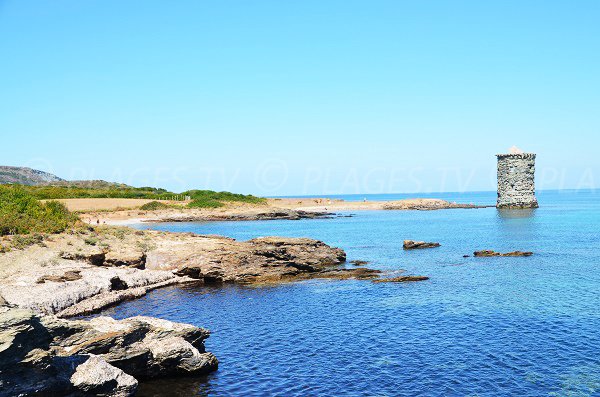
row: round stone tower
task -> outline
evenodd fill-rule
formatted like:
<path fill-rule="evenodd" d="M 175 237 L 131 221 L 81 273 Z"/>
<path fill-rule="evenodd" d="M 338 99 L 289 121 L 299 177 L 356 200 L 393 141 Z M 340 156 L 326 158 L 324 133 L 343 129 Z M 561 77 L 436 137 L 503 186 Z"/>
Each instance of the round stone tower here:
<path fill-rule="evenodd" d="M 526 153 L 515 147 L 510 149 L 508 154 L 497 154 L 498 166 L 497 172 L 498 188 L 497 208 L 538 208 L 538 203 L 535 194 L 535 186 L 534 182 L 535 170 L 535 161 L 536 155 L 532 153 Z"/>

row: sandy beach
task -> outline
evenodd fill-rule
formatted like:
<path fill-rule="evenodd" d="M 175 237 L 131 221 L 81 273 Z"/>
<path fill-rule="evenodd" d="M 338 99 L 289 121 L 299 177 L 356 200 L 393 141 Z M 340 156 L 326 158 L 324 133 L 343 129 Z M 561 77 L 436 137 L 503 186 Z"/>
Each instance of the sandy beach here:
<path fill-rule="evenodd" d="M 151 211 L 140 210 L 141 206 L 151 201 L 144 199 L 119 199 L 107 198 L 58 200 L 66 205 L 69 210 L 79 212 L 81 220 L 90 224 L 124 225 L 144 222 L 189 221 L 242 220 L 275 219 L 292 219 L 311 218 L 332 215 L 337 212 L 375 210 L 434 210 L 464 208 L 482 208 L 483 206 L 453 203 L 438 199 L 409 199 L 394 201 L 366 201 L 354 202 L 314 197 L 316 198 L 283 198 L 267 199 L 266 203 L 261 204 L 235 203 L 225 203 L 223 207 L 202 209 L 184 207 L 188 202 L 163 202 L 181 206 L 181 208 L 173 208 Z"/>

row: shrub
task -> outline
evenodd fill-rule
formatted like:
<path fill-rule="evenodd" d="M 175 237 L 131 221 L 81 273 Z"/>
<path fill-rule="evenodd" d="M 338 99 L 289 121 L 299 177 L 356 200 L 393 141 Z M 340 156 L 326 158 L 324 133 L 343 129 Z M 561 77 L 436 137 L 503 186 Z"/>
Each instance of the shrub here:
<path fill-rule="evenodd" d="M 84 242 L 85 244 L 94 246 L 98 244 L 99 240 L 97 238 L 93 237 L 88 237 L 84 239 Z"/>
<path fill-rule="evenodd" d="M 188 205 L 189 208 L 217 208 L 223 206 L 224 204 L 216 200 L 208 198 L 196 198 L 198 199 L 193 199 Z"/>
<path fill-rule="evenodd" d="M 218 192 L 207 190 L 192 190 L 181 193 L 182 195 L 192 197 L 192 202 L 187 206 L 198 208 L 215 208 L 223 205 L 222 202 L 242 202 L 256 204 L 264 203 L 267 200 L 251 195 L 246 195 L 227 192 Z"/>
<path fill-rule="evenodd" d="M 44 236 L 38 233 L 30 235 L 18 235 L 13 238 L 12 242 L 12 246 L 17 249 L 23 249 L 33 245 L 37 244 L 41 246 L 45 246 L 44 241 Z"/>
<path fill-rule="evenodd" d="M 170 208 L 168 204 L 156 201 L 151 201 L 141 206 L 140 209 L 150 211 L 163 209 Z"/>
<path fill-rule="evenodd" d="M 73 225 L 78 218 L 68 211 L 64 205 L 55 201 L 51 201 L 44 203 L 37 200 L 20 186 L 0 186 L 0 235 L 39 233 L 58 233 Z"/>

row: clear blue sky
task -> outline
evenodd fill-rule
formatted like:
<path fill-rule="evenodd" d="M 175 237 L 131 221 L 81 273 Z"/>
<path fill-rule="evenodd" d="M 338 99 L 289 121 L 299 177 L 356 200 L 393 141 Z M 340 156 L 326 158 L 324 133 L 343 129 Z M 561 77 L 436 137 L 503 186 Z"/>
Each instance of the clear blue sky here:
<path fill-rule="evenodd" d="M 41 168 L 69 179 L 108 179 L 138 185 L 157 185 L 179 191 L 194 187 L 268 195 L 494 190 L 495 154 L 515 145 L 538 154 L 537 184 L 542 188 L 582 188 L 599 186 L 600 175 L 600 1 L 399 1 L 306 0 L 122 1 L 50 1 L 0 0 L 0 164 Z"/>

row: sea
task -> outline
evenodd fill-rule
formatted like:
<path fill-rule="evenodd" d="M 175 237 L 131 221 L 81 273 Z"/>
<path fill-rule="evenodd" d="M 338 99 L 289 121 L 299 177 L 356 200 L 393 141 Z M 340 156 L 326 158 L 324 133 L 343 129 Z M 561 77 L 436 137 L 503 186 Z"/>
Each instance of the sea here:
<path fill-rule="evenodd" d="M 538 191 L 539 208 L 534 210 L 458 209 L 431 211 L 360 211 L 340 213 L 345 216 L 325 219 L 142 224 L 134 227 L 169 231 L 224 235 L 241 240 L 264 236 L 310 237 L 344 249 L 349 260 L 369 260 L 369 267 L 380 269 L 390 275 L 428 275 L 428 281 L 398 284 L 355 280 L 313 280 L 268 287 L 225 286 L 209 287 L 196 286 L 164 288 L 102 312 L 116 318 L 145 315 L 198 325 L 212 331 L 205 347 L 219 358 L 219 370 L 203 377 L 142 381 L 139 396 L 572 396 L 600 396 L 600 191 Z M 425 196 L 481 205 L 495 205 L 496 192 L 430 194 Z M 535 252 L 531 257 L 474 258 L 473 251 L 487 249 L 503 252 L 518 250 Z M 422 196 L 397 194 L 334 196 L 347 200 L 389 200 Z M 440 242 L 441 248 L 405 251 L 401 247 L 404 239 Z"/>

